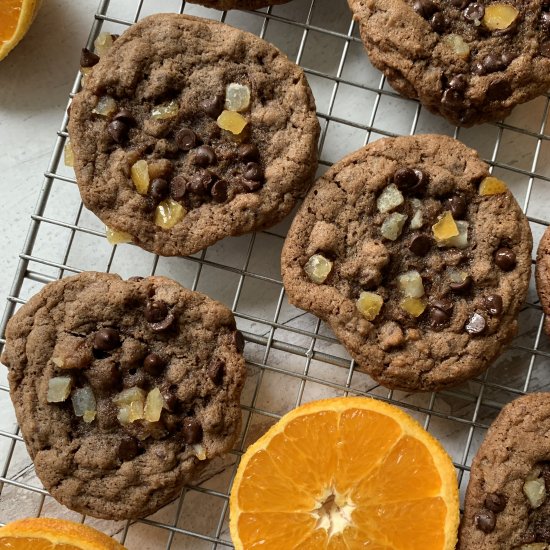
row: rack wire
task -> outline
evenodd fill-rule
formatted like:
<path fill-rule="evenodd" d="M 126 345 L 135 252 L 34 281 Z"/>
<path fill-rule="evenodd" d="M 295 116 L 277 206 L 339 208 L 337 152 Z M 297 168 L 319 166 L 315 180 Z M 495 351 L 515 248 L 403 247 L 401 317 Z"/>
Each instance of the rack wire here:
<path fill-rule="evenodd" d="M 284 413 L 304 402 L 321 397 L 341 395 L 369 395 L 402 407 L 442 441 L 454 461 L 462 495 L 469 479 L 469 465 L 489 425 L 504 404 L 521 395 L 549 387 L 550 341 L 543 333 L 543 314 L 532 283 L 528 299 L 520 314 L 520 332 L 510 347 L 484 375 L 452 390 L 425 395 L 386 390 L 365 374 L 356 371 L 353 361 L 326 325 L 311 315 L 291 307 L 286 298 L 279 271 L 279 256 L 289 219 L 268 231 L 225 240 L 189 258 L 161 258 L 129 245 L 111 247 L 106 241 L 102 224 L 82 206 L 73 173 L 63 165 L 62 156 L 67 137 L 65 113 L 57 136 L 0 327 L 1 336 L 12 313 L 46 283 L 85 270 L 117 272 L 123 276 L 158 274 L 169 275 L 187 287 L 207 293 L 231 307 L 246 338 L 248 377 L 242 396 L 243 430 L 235 450 L 226 458 L 213 461 L 197 483 L 184 489 L 179 499 L 148 518 L 129 522 L 102 521 L 72 513 L 55 502 L 43 489 L 25 449 L 10 402 L 4 368 L 0 380 L 0 525 L 22 516 L 58 516 L 88 523 L 114 536 L 130 549 L 232 549 L 228 528 L 228 496 L 240 454 Z M 144 16 L 159 11 L 189 13 L 217 19 L 252 32 L 274 43 L 304 68 L 315 95 L 321 124 L 319 173 L 346 154 L 382 136 L 422 133 L 450 134 L 477 149 L 498 176 L 507 181 L 528 216 L 536 246 L 550 218 L 550 137 L 547 127 L 550 110 L 548 94 L 517 108 L 506 121 L 468 130 L 455 128 L 424 110 L 416 101 L 403 99 L 388 86 L 383 76 L 370 65 L 344 0 L 300 0 L 254 12 L 218 12 L 177 0 L 100 1 L 86 46 L 90 47 L 101 30 L 118 33 Z M 79 90 L 80 75 L 76 76 L 71 96 Z"/>

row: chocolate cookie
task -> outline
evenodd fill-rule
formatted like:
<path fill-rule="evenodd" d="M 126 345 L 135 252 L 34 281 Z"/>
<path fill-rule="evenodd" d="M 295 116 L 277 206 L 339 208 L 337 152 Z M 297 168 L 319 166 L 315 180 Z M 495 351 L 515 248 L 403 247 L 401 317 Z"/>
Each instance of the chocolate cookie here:
<path fill-rule="evenodd" d="M 137 245 L 162 255 L 189 255 L 229 235 L 237 235 L 273 225 L 287 214 L 313 179 L 317 163 L 317 142 L 319 127 L 312 94 L 302 71 L 273 46 L 253 35 L 217 22 L 175 14 L 161 14 L 148 17 L 133 26 L 120 37 L 99 61 L 86 58 L 86 64 L 93 66 L 83 89 L 73 100 L 69 128 L 77 178 L 83 201 L 109 227 L 128 234 Z"/>
<path fill-rule="evenodd" d="M 272 5 L 280 4 L 288 2 L 290 0 L 188 0 L 192 3 L 195 3 L 203 5 L 207 7 L 214 8 L 221 10 L 240 9 L 256 9 Z"/>
<path fill-rule="evenodd" d="M 528 222 L 514 198 L 503 182 L 489 175 L 488 167 L 473 150 L 447 136 L 422 135 L 379 140 L 357 151 L 336 164 L 312 187 L 290 229 L 282 253 L 283 280 L 290 302 L 326 320 L 363 370 L 386 387 L 410 390 L 436 390 L 462 382 L 486 369 L 516 332 L 518 313 L 529 285 L 532 239 Z"/>
<path fill-rule="evenodd" d="M 246 372 L 242 352 L 244 342 L 230 310 L 205 296 L 185 289 L 170 279 L 159 277 L 125 281 L 116 275 L 87 272 L 48 285 L 17 312 L 7 325 L 5 352 L 2 359 L 9 369 L 10 392 L 21 431 L 39 477 L 52 496 L 72 510 L 106 519 L 136 518 L 152 513 L 176 497 L 184 484 L 190 481 L 209 460 L 230 450 L 239 433 L 241 415 L 238 401 Z"/>
<path fill-rule="evenodd" d="M 404 96 L 417 99 L 432 112 L 440 114 L 454 124 L 466 126 L 499 119 L 508 115 L 514 106 L 546 92 L 550 85 L 550 2 L 546 0 L 515 0 L 480 2 L 468 0 L 347 0 L 359 24 L 361 35 L 372 63 L 385 73 L 391 85 Z"/>
<path fill-rule="evenodd" d="M 547 334 L 550 335 L 550 228 L 547 228 L 539 244 L 537 255 L 536 269 L 535 270 L 537 291 L 543 310 L 546 315 L 544 328 Z"/>
<path fill-rule="evenodd" d="M 490 428 L 472 463 L 470 478 L 467 490 L 458 546 L 458 550 L 546 550 L 550 541 L 550 440 L 548 436 L 550 429 L 550 393 L 538 393 L 521 397 L 504 407 Z"/>

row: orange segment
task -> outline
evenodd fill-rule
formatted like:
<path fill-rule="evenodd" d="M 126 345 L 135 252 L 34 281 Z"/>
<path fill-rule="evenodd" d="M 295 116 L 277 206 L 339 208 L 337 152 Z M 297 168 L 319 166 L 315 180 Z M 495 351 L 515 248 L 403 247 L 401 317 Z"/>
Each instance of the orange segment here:
<path fill-rule="evenodd" d="M 65 520 L 50 518 L 27 518 L 10 523 L 0 529 L 0 550 L 126 550 L 123 546 L 108 536 L 88 526 Z"/>
<path fill-rule="evenodd" d="M 230 499 L 230 530 L 236 550 L 356 550 L 451 550 L 455 548 L 458 523 L 458 493 L 455 470 L 450 459 L 439 443 L 414 420 L 396 407 L 368 398 L 336 398 L 309 403 L 287 414 L 244 453 L 235 478 Z"/>
<path fill-rule="evenodd" d="M 0 61 L 18 44 L 28 30 L 33 21 L 40 4 L 40 0 L 0 0 Z"/>

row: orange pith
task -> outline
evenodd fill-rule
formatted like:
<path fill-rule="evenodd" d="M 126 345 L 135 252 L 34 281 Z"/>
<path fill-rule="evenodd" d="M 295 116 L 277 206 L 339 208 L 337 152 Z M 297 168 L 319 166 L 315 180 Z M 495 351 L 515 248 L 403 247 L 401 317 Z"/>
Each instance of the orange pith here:
<path fill-rule="evenodd" d="M 0 61 L 6 57 L 9 53 L 22 39 L 30 27 L 39 8 L 41 0 L 0 0 Z"/>
<path fill-rule="evenodd" d="M 8 41 L 14 34 L 19 20 L 22 4 L 22 0 L 0 0 L 0 21 L 2 21 L 2 25 L 0 25 L 0 43 Z"/>
<path fill-rule="evenodd" d="M 0 550 L 125 550 L 123 546 L 108 536 L 88 526 L 65 520 L 50 518 L 27 518 L 10 523 L 0 529 Z"/>
<path fill-rule="evenodd" d="M 455 471 L 450 459 L 438 442 L 410 417 L 395 407 L 368 398 L 337 398 L 307 404 L 286 415 L 244 454 L 234 482 L 230 503 L 232 539 L 237 550 L 291 550 L 354 550 L 362 547 L 371 550 L 450 550 L 455 548 L 458 519 L 458 494 Z"/>

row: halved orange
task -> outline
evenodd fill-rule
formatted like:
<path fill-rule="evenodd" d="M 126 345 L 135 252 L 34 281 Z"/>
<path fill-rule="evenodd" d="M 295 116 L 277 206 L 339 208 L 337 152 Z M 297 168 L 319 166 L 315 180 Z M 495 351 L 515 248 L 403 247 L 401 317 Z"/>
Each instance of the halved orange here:
<path fill-rule="evenodd" d="M 236 550 L 356 550 L 451 550 L 455 548 L 459 518 L 459 503 L 456 473 L 450 458 L 439 443 L 406 413 L 391 405 L 369 398 L 344 397 L 318 401 L 301 406 L 286 415 L 245 452 L 241 459 L 230 497 L 230 531 Z"/>
<path fill-rule="evenodd" d="M 9 52 L 16 46 L 26 33 L 31 25 L 38 10 L 41 0 L 0 0 L 0 60 L 6 57 Z"/>
<path fill-rule="evenodd" d="M 123 546 L 105 534 L 85 525 L 65 520 L 50 518 L 28 518 L 9 523 L 0 529 L 0 550 L 114 550 L 126 550 Z"/>

